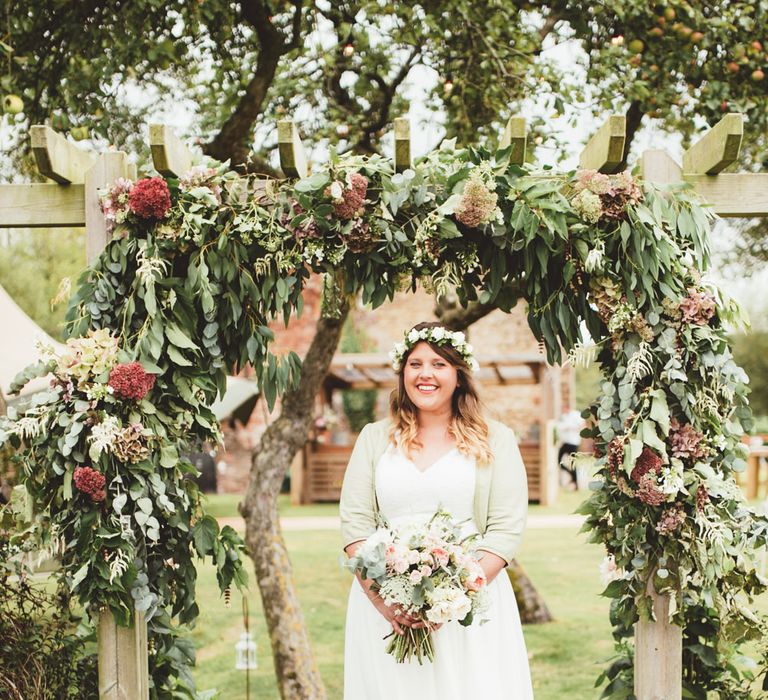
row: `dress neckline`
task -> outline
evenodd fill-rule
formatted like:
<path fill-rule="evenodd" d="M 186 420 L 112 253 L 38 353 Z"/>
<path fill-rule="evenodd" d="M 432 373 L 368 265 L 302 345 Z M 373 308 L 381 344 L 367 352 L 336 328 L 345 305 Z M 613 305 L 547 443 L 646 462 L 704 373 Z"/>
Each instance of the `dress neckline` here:
<path fill-rule="evenodd" d="M 455 446 L 448 451 L 444 453 L 432 462 L 428 467 L 421 469 L 416 465 L 414 461 L 407 456 L 400 446 L 398 446 L 401 455 L 413 468 L 418 474 L 425 474 L 433 469 L 438 464 L 444 460 L 450 455 L 457 451 L 457 447 Z"/>

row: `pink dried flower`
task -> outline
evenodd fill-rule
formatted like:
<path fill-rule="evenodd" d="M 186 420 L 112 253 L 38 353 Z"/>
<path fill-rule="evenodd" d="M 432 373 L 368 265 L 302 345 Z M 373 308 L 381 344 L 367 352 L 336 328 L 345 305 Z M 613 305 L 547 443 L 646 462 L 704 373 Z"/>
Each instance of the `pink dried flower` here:
<path fill-rule="evenodd" d="M 681 527 L 685 520 L 686 516 L 682 505 L 676 503 L 676 505 L 663 511 L 655 528 L 659 534 L 667 536 L 674 534 Z"/>
<path fill-rule="evenodd" d="M 701 459 L 707 456 L 709 452 L 707 446 L 703 443 L 704 437 L 703 433 L 699 432 L 689 423 L 681 424 L 674 418 L 670 423 L 670 439 L 672 455 L 681 459 L 689 459 L 696 460 Z"/>
<path fill-rule="evenodd" d="M 104 475 L 90 467 L 79 467 L 74 470 L 73 479 L 76 488 L 90 497 L 93 502 L 102 502 L 106 497 L 106 492 L 105 487 L 106 481 Z"/>
<path fill-rule="evenodd" d="M 334 213 L 341 219 L 349 220 L 361 215 L 367 193 L 368 179 L 360 173 L 352 173 L 348 179 L 349 187 L 344 187 L 342 183 L 337 181 L 326 187 L 324 194 L 333 198 Z"/>
<path fill-rule="evenodd" d="M 129 194 L 128 203 L 131 211 L 141 218 L 158 220 L 163 218 L 171 207 L 170 191 L 166 182 L 162 177 L 155 177 L 141 179 L 135 183 Z"/>
<path fill-rule="evenodd" d="M 666 500 L 666 496 L 657 486 L 654 472 L 650 472 L 641 478 L 635 495 L 641 502 L 654 506 L 659 506 Z"/>
<path fill-rule="evenodd" d="M 133 362 L 120 364 L 113 368 L 110 374 L 108 384 L 119 398 L 140 401 L 153 388 L 156 379 L 154 374 L 147 373 L 139 362 Z"/>
<path fill-rule="evenodd" d="M 580 170 L 577 176 L 576 190 L 587 190 L 597 195 L 605 194 L 611 190 L 611 181 L 608 175 L 604 174 L 592 169 Z"/>
<path fill-rule="evenodd" d="M 455 211 L 455 218 L 469 228 L 476 228 L 487 223 L 495 216 L 498 197 L 496 193 L 490 190 L 483 180 L 478 177 L 470 177 L 465 185 L 461 200 Z"/>
<path fill-rule="evenodd" d="M 714 316 L 716 308 L 716 301 L 712 295 L 704 291 L 698 291 L 695 289 L 688 289 L 688 296 L 680 302 L 679 308 L 682 313 L 682 323 L 692 323 L 698 325 L 705 325 Z"/>

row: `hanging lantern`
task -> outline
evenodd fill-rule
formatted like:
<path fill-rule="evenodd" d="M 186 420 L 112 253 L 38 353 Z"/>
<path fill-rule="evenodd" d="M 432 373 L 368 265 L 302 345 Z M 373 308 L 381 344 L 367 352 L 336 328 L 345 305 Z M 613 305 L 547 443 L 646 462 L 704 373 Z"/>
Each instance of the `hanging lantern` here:
<path fill-rule="evenodd" d="M 249 631 L 245 631 L 240 636 L 240 640 L 235 644 L 236 654 L 236 670 L 250 670 L 257 669 L 257 660 L 256 655 L 257 645 Z"/>
<path fill-rule="evenodd" d="M 239 641 L 235 644 L 236 658 L 235 668 L 238 670 L 243 670 L 247 671 L 257 669 L 257 659 L 256 654 L 257 646 L 249 628 L 249 623 L 248 600 L 244 595 L 242 601 L 243 618 L 245 630 L 240 636 Z M 247 697 L 249 697 L 249 678 L 247 673 L 246 676 Z"/>

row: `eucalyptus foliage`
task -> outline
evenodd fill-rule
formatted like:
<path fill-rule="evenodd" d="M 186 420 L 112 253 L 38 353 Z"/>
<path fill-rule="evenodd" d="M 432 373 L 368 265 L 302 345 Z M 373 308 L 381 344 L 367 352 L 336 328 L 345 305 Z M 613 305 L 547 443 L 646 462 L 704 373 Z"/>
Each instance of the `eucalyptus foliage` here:
<path fill-rule="evenodd" d="M 693 698 L 715 689 L 725 697 L 748 697 L 749 673 L 734 662 L 739 644 L 760 634 L 764 625 L 744 604 L 765 585 L 754 569 L 753 549 L 765 545 L 767 520 L 746 508 L 732 473 L 745 467 L 742 437 L 751 424 L 745 375 L 732 360 L 722 322 L 738 319 L 739 309 L 700 279 L 708 263 L 707 237 L 711 216 L 686 189 L 642 186 L 628 173 L 610 177 L 589 171 L 560 174 L 509 163 L 510 150 L 459 149 L 450 141 L 400 174 L 384 158 L 333 154 L 327 166 L 299 181 L 268 181 L 236 177 L 222 165 L 197 169 L 180 180 L 116 184 L 103 198 L 115 238 L 81 278 L 68 313 L 71 335 L 89 338 L 102 331 L 119 341 L 122 362 L 136 361 L 157 380 L 137 405 L 106 394 L 95 409 L 58 386 L 3 430 L 20 449 L 21 475 L 34 502 L 65 542 L 63 573 L 77 590 L 127 618 L 130 598 L 188 621 L 195 616 L 190 550 L 215 556 L 223 585 L 239 577 L 237 540 L 198 512 L 195 488 L 182 477 L 189 468 L 179 456 L 185 444 L 218 438 L 218 427 L 208 405 L 224 389 L 226 372 L 252 363 L 269 405 L 300 376 L 299 358 L 271 354 L 269 322 L 300 312 L 302 287 L 312 272 L 326 275 L 325 313 L 332 313 L 341 296 L 358 294 L 375 308 L 418 282 L 440 294 L 454 291 L 462 305 L 477 299 L 509 311 L 521 297 L 527 299 L 529 325 L 553 362 L 591 352 L 581 335 L 582 322 L 595 342 L 604 376 L 601 398 L 589 409 L 600 477 L 584 509 L 592 539 L 606 545 L 616 574 L 604 593 L 615 600 L 612 614 L 621 648 L 633 621 L 650 613 L 647 584 L 674 596 L 674 620 L 686 626 L 685 685 Z M 88 460 L 87 437 L 110 416 L 148 428 L 151 456 L 130 466 L 103 455 L 97 465 L 110 478 L 103 503 L 89 503 L 71 490 L 72 469 Z M 611 698 L 631 695 L 631 665 L 624 657 L 607 672 Z M 137 556 L 123 576 L 108 582 L 103 552 L 124 548 Z M 153 190 L 159 198 L 132 205 L 135 192 Z M 113 523 L 122 514 L 131 514 L 127 533 Z M 28 417 L 41 428 L 33 436 L 22 430 Z M 163 565 L 182 556 L 185 567 Z M 49 364 L 28 375 L 56 369 Z"/>

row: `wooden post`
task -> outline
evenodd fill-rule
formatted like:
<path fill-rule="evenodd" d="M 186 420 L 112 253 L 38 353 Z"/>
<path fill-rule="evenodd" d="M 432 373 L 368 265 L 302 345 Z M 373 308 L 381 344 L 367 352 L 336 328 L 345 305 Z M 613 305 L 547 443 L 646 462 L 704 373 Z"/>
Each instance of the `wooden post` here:
<path fill-rule="evenodd" d="M 641 619 L 635 626 L 634 692 L 637 700 L 682 700 L 682 627 L 669 623 L 670 596 L 656 593 L 651 579 L 648 591 L 653 600 L 653 609 L 656 617 L 655 621 Z M 680 181 L 680 167 L 662 150 L 644 151 L 641 160 L 641 172 L 644 180 L 659 184 L 667 184 Z"/>
<path fill-rule="evenodd" d="M 131 627 L 120 627 L 111 612 L 107 610 L 99 613 L 98 635 L 99 700 L 149 700 L 147 627 L 144 613 L 136 613 L 134 623 Z M 99 190 L 109 187 L 118 177 L 135 178 L 135 167 L 130 164 L 124 152 L 108 152 L 99 156 L 85 175 L 86 260 L 90 263 L 99 256 L 109 240 L 106 224 L 99 205 Z"/>
<path fill-rule="evenodd" d="M 134 625 L 130 627 L 123 627 L 116 624 L 114 616 L 106 610 L 99 615 L 98 632 L 98 654 L 99 700 L 145 700 L 149 699 L 147 640 L 147 627 L 144 613 L 136 612 Z"/>
<path fill-rule="evenodd" d="M 640 619 L 635 626 L 635 667 L 634 690 L 637 700 L 682 700 L 682 628 L 668 622 L 670 599 L 669 595 L 659 595 L 650 583 L 649 592 L 653 600 L 653 607 L 657 620 L 653 621 Z"/>
<path fill-rule="evenodd" d="M 509 118 L 499 143 L 499 150 L 512 146 L 510 157 L 510 163 L 522 165 L 525 161 L 526 148 L 527 144 L 527 126 L 525 117 L 517 116 L 513 116 Z"/>
<path fill-rule="evenodd" d="M 308 163 L 298 131 L 294 122 L 288 119 L 278 121 L 278 148 L 281 167 L 286 176 L 291 177 L 305 178 L 309 173 Z"/>
<path fill-rule="evenodd" d="M 411 167 L 412 161 L 411 152 L 410 129 L 410 122 L 408 118 L 396 118 L 394 121 L 394 160 L 396 172 L 402 172 Z"/>

